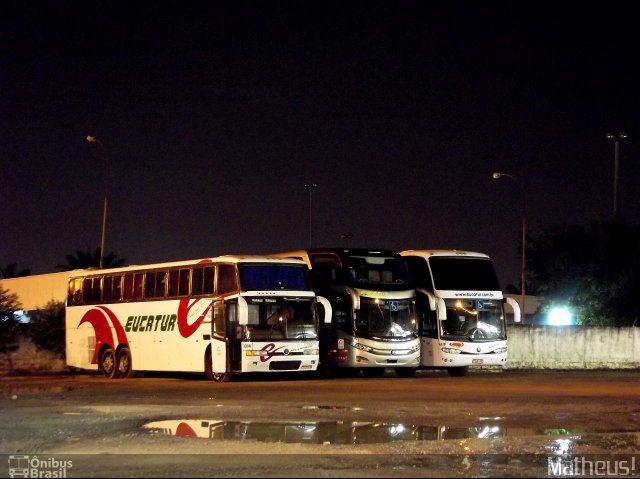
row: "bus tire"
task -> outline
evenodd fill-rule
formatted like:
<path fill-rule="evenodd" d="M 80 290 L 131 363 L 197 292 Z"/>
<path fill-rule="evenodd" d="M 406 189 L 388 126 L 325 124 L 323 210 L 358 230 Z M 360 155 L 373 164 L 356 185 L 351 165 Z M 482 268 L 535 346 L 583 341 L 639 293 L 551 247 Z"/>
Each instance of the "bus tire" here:
<path fill-rule="evenodd" d="M 112 379 L 116 377 L 117 370 L 116 363 L 116 356 L 113 350 L 109 347 L 106 347 L 101 354 L 99 366 L 101 372 L 105 378 Z"/>
<path fill-rule="evenodd" d="M 400 377 L 411 377 L 415 376 L 416 368 L 410 367 L 397 367 L 396 369 L 395 367 L 396 374 Z"/>
<path fill-rule="evenodd" d="M 231 379 L 231 375 L 226 373 L 214 373 L 216 372 L 212 373 L 212 377 L 213 381 L 218 383 L 229 382 Z"/>
<path fill-rule="evenodd" d="M 128 347 L 123 347 L 118 351 L 117 358 L 117 376 L 123 378 L 129 378 L 134 376 L 134 372 L 132 368 L 132 362 L 131 355 L 130 351 Z"/>
<path fill-rule="evenodd" d="M 461 366 L 459 367 L 452 367 L 448 368 L 448 372 L 450 376 L 455 377 L 461 377 L 466 375 L 468 371 L 469 367 L 467 366 Z"/>

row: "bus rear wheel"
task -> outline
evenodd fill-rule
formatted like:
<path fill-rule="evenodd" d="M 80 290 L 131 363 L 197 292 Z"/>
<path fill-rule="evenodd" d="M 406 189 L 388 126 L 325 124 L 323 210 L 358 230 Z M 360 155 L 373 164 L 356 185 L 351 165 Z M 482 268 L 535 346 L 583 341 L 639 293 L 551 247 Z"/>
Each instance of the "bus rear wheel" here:
<path fill-rule="evenodd" d="M 133 377 L 134 373 L 132 369 L 131 354 L 129 348 L 124 347 L 119 350 L 117 357 L 117 365 L 116 363 L 118 377 L 125 378 Z"/>
<path fill-rule="evenodd" d="M 231 376 L 229 374 L 225 373 L 214 373 L 216 372 L 212 373 L 212 378 L 214 382 L 222 383 L 223 382 L 228 382 L 231 380 Z"/>
<path fill-rule="evenodd" d="M 115 378 L 117 370 L 116 365 L 116 357 L 114 351 L 110 348 L 106 348 L 101 354 L 99 366 L 102 373 L 104 377 L 111 379 Z"/>
<path fill-rule="evenodd" d="M 466 375 L 468 371 L 469 367 L 467 366 L 461 366 L 459 367 L 452 367 L 448 368 L 448 372 L 450 376 L 455 377 L 461 377 Z"/>

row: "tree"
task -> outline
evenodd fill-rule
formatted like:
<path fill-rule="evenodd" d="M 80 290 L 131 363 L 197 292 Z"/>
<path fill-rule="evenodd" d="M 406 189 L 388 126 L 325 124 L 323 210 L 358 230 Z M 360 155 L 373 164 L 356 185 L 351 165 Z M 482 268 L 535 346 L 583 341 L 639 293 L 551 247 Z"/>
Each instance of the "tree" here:
<path fill-rule="evenodd" d="M 11 358 L 10 353 L 16 349 L 15 343 L 19 332 L 19 322 L 14 313 L 22 308 L 22 306 L 18 299 L 16 294 L 12 293 L 0 286 L 0 352 L 6 354 L 10 365 L 11 365 Z"/>
<path fill-rule="evenodd" d="M 95 268 L 99 267 L 100 261 L 100 248 L 98 247 L 94 252 L 77 250 L 75 256 L 71 254 L 65 255 L 66 264 L 59 264 L 55 267 L 62 271 L 68 271 L 76 269 L 82 269 Z M 103 268 L 113 268 L 123 266 L 127 260 L 123 258 L 117 259 L 117 255 L 112 252 L 103 257 Z"/>
<path fill-rule="evenodd" d="M 64 302 L 49 301 L 44 308 L 34 311 L 31 315 L 28 332 L 35 345 L 63 356 L 65 348 L 65 306 Z"/>
<path fill-rule="evenodd" d="M 19 277 L 23 276 L 27 276 L 31 274 L 30 269 L 26 269 L 18 270 L 17 262 L 9 264 L 2 268 L 0 268 L 0 278 L 6 278 L 4 279 Z"/>
<path fill-rule="evenodd" d="M 640 228 L 615 222 L 602 224 L 594 223 L 588 228 L 573 225 L 551 227 L 540 236 L 529 241 L 528 270 L 543 300 L 543 307 L 547 308 L 557 303 L 569 304 L 577 313 L 580 324 L 622 326 L 636 325 L 640 319 L 640 304 L 637 300 L 637 294 L 640 289 Z"/>

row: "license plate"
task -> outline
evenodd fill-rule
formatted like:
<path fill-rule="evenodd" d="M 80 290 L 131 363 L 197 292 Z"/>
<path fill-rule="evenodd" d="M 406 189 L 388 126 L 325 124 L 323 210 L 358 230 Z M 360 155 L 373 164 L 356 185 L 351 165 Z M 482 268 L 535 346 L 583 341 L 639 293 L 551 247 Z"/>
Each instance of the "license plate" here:
<path fill-rule="evenodd" d="M 483 359 L 473 359 L 472 362 L 474 364 L 483 364 Z"/>

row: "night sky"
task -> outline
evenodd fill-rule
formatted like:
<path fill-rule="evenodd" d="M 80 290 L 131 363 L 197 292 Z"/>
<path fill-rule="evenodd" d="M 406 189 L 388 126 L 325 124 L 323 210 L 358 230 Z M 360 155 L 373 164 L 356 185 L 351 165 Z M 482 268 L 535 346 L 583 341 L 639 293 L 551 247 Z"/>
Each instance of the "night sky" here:
<path fill-rule="evenodd" d="M 202 1 L 13 1 L 0 3 L 0 266 L 15 262 L 35 274 L 51 272 L 76 250 L 91 251 L 100 245 L 105 178 L 110 192 L 105 249 L 135 265 L 236 253 L 263 253 L 309 246 L 309 182 L 316 183 L 311 200 L 312 246 L 350 246 L 397 249 L 452 248 L 482 251 L 493 256 L 503 287 L 520 282 L 518 244 L 523 213 L 533 236 L 555 224 L 588 224 L 612 219 L 614 144 L 604 134 L 623 131 L 630 136 L 620 144 L 619 215 L 631 225 L 640 221 L 640 93 L 640 2 L 490 1 Z M 108 163 L 98 145 L 84 140 L 94 134 L 106 148 Z M 517 180 L 490 178 L 494 170 L 513 174 Z"/>

